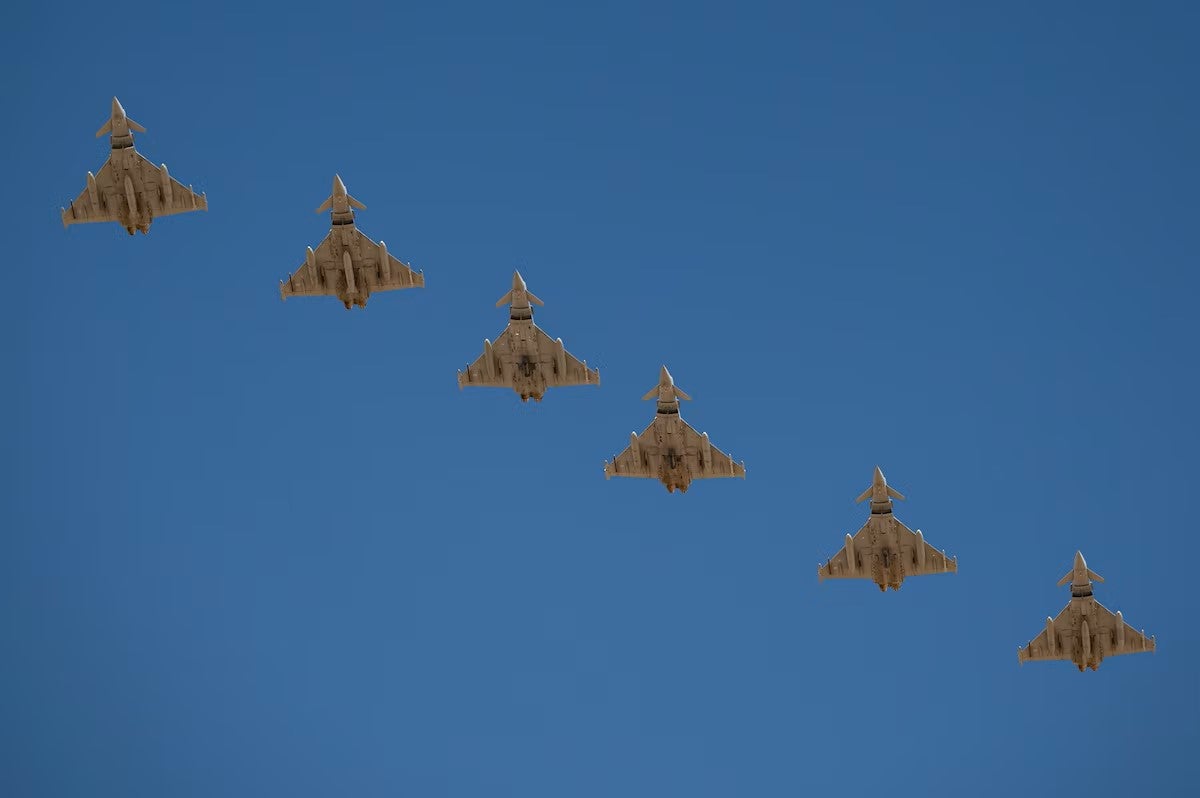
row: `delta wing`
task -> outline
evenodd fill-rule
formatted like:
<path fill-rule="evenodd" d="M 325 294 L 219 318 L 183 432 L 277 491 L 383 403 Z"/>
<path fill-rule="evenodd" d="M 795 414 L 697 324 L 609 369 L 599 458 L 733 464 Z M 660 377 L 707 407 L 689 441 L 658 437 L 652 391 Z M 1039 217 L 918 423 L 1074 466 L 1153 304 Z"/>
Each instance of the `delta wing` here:
<path fill-rule="evenodd" d="M 818 568 L 819 581 L 828 578 L 872 578 L 873 559 L 898 556 L 901 576 L 925 575 L 957 571 L 957 562 L 925 541 L 921 531 L 914 532 L 893 516 L 871 519 L 853 536 L 848 535 L 849 541 L 825 564 Z M 885 562 L 882 567 L 889 568 L 893 564 Z M 898 547 L 898 553 L 893 551 L 893 547 Z"/>
<path fill-rule="evenodd" d="M 1157 641 L 1125 622 L 1120 612 L 1114 613 L 1093 600 L 1082 606 L 1071 602 L 1052 620 L 1048 621 L 1045 629 L 1029 642 L 1027 646 L 1019 650 L 1019 661 L 1078 660 L 1083 653 L 1074 649 L 1081 644 L 1085 628 L 1089 639 L 1086 649 L 1091 658 L 1084 665 L 1098 665 L 1107 656 L 1148 652 L 1154 652 Z"/>
<path fill-rule="evenodd" d="M 388 253 L 384 243 L 376 243 L 355 228 L 349 247 L 335 246 L 334 237 L 344 232 L 335 228 L 321 242 L 315 250 L 311 250 L 304 263 L 280 287 L 281 297 L 330 295 L 343 296 L 351 292 L 346 273 L 346 259 L 348 255 L 356 289 L 364 287 L 369 291 L 424 286 L 423 274 L 412 270 L 409 266 Z"/>
<path fill-rule="evenodd" d="M 171 215 L 196 210 L 207 210 L 206 195 L 195 193 L 190 186 L 186 186 L 170 176 L 165 164 L 157 166 L 138 153 L 134 153 L 135 159 L 134 167 L 140 180 L 143 195 L 138 199 L 147 204 L 154 217 Z"/>
<path fill-rule="evenodd" d="M 745 477 L 745 467 L 711 444 L 707 435 L 698 432 L 683 420 L 676 418 L 668 421 L 656 418 L 642 433 L 631 438 L 631 444 L 606 465 L 606 476 L 639 477 L 659 478 L 662 473 L 678 468 L 681 460 L 686 462 L 687 469 L 695 479 Z M 679 424 L 683 446 L 671 445 L 664 434 L 667 423 Z"/>
<path fill-rule="evenodd" d="M 511 328 L 506 328 L 488 348 L 473 362 L 468 366 L 466 371 L 459 373 L 459 387 L 467 385 L 498 387 L 512 387 L 512 370 L 515 366 L 511 353 Z"/>
<path fill-rule="evenodd" d="M 61 212 L 64 225 L 79 223 L 108 222 L 117 221 L 121 201 L 113 181 L 113 170 L 111 160 L 107 160 L 96 174 L 88 178 L 88 184 L 76 199 Z"/>

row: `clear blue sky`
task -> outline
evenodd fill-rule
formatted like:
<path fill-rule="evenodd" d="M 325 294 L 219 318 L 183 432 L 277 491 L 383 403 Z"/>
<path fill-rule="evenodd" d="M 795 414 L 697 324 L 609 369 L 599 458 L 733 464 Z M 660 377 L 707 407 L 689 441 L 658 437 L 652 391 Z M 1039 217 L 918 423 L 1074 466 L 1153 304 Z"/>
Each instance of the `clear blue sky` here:
<path fill-rule="evenodd" d="M 4 336 L 11 355 L 0 576 L 0 794 L 7 796 L 559 798 L 845 795 L 1184 795 L 1200 780 L 1200 633 L 1195 578 L 1198 238 L 1200 11 L 1191 3 L 820 4 L 568 4 L 422 3 L 301 6 L 65 3 L 10 12 L 4 50 L 8 234 Z M 59 213 L 108 155 L 97 130 L 114 94 L 143 126 L 138 150 L 209 195 L 211 211 L 159 220 L 146 238 L 109 226 L 60 227 Z M 426 273 L 428 289 L 375 295 L 366 311 L 346 312 L 335 299 L 278 301 L 277 286 L 328 231 L 328 215 L 315 215 L 336 170 L 364 204 L 360 228 Z M 507 321 L 494 305 L 518 267 L 544 303 L 537 323 L 603 372 L 601 388 L 552 390 L 540 406 L 523 406 L 510 391 L 458 391 L 454 376 Z M 683 497 L 648 481 L 603 480 L 602 467 L 654 413 L 641 399 L 664 362 L 692 397 L 684 417 L 748 466 L 747 480 L 701 482 Z M 865 518 L 853 501 L 878 463 L 907 498 L 897 515 L 960 560 L 958 575 L 909 579 L 897 594 L 860 582 L 817 583 L 815 570 Z M 1106 581 L 1097 598 L 1159 638 L 1157 655 L 1113 658 L 1083 676 L 1068 663 L 1018 666 L 1015 653 L 1069 598 L 1056 584 L 1078 547 Z"/>

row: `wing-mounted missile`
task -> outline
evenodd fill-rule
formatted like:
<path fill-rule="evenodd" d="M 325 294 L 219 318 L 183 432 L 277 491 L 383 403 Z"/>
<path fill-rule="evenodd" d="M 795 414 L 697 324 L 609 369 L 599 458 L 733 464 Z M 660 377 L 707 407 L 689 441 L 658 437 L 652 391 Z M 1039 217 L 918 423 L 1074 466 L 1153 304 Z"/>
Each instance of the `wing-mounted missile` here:
<path fill-rule="evenodd" d="M 849 572 L 853 575 L 857 570 L 857 560 L 853 537 L 850 533 L 845 534 L 845 547 L 847 558 L 847 564 Z"/>
<path fill-rule="evenodd" d="M 161 177 L 161 192 L 163 197 L 164 205 L 169 208 L 172 205 L 173 197 L 173 191 L 172 180 L 169 174 L 167 166 L 164 163 L 160 165 Z"/>
<path fill-rule="evenodd" d="M 557 373 L 560 379 L 565 379 L 567 371 L 565 348 L 561 337 L 555 340 L 556 353 L 556 365 Z"/>
<path fill-rule="evenodd" d="M 131 217 L 136 217 L 138 213 L 136 194 L 130 175 L 126 174 L 124 180 L 124 187 Z"/>
<path fill-rule="evenodd" d="M 382 281 L 386 282 L 390 281 L 390 258 L 387 251 L 386 243 L 381 240 L 378 246 L 378 252 L 380 260 L 380 272 Z"/>
<path fill-rule="evenodd" d="M 87 189 L 90 203 L 95 210 L 101 210 L 100 201 L 100 197 L 95 177 L 90 170 L 87 174 Z"/>
<path fill-rule="evenodd" d="M 926 561 L 925 543 L 922 531 L 918 529 L 916 532 L 917 543 L 916 544 L 916 561 L 919 567 L 924 568 Z"/>
<path fill-rule="evenodd" d="M 1123 651 L 1125 646 L 1125 624 L 1123 620 L 1123 616 L 1121 611 L 1116 611 L 1116 647 L 1118 652 Z"/>
<path fill-rule="evenodd" d="M 1052 656 L 1056 653 L 1057 643 L 1054 621 L 1052 617 L 1047 617 L 1046 622 L 1046 633 L 1049 651 Z"/>
<path fill-rule="evenodd" d="M 639 468 L 643 465 L 642 454 L 640 449 L 638 436 L 636 432 L 631 432 L 630 437 L 630 449 L 632 458 Z"/>
<path fill-rule="evenodd" d="M 310 275 L 316 284 L 320 285 L 324 283 L 324 274 L 319 268 L 315 257 L 315 253 L 311 246 L 306 247 L 306 264 L 309 270 Z"/>
<path fill-rule="evenodd" d="M 489 339 L 484 339 L 484 367 L 486 375 L 489 379 L 494 378 L 496 371 L 496 365 L 494 352 L 492 344 Z"/>
<path fill-rule="evenodd" d="M 348 250 L 343 250 L 343 267 L 345 275 L 348 293 L 353 294 L 357 292 L 355 281 L 352 258 Z"/>
<path fill-rule="evenodd" d="M 705 473 L 712 469 L 711 443 L 706 431 L 701 434 L 701 447 L 700 456 L 702 469 Z"/>
<path fill-rule="evenodd" d="M 305 259 L 305 264 L 308 270 L 310 277 L 315 283 L 319 285 L 323 283 L 323 273 L 318 269 L 314 251 L 311 246 L 306 248 Z M 285 292 L 285 287 L 289 281 L 280 280 L 280 291 L 281 301 L 286 301 L 287 295 Z"/>

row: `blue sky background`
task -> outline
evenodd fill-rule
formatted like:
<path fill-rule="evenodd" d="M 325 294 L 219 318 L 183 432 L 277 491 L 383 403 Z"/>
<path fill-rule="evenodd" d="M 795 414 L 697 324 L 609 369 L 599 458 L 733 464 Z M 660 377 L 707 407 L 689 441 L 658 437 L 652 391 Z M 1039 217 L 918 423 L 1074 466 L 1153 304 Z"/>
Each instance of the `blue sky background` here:
<path fill-rule="evenodd" d="M 4 796 L 384 796 L 473 797 L 907 795 L 1189 795 L 1200 776 L 1200 629 L 1194 581 L 1197 355 L 1200 10 L 1190 3 L 819 4 L 415 4 L 110 6 L 69 2 L 11 12 L 3 58 L 10 241 L 2 331 L 11 357 L 0 588 L 0 791 Z M 132 240 L 117 225 L 61 228 L 59 214 L 108 154 L 96 138 L 114 93 L 145 128 L 138 150 L 209 196 L 210 212 L 166 218 Z M 346 312 L 335 299 L 278 300 L 277 285 L 328 232 L 328 215 L 315 215 L 336 170 L 364 204 L 360 228 L 426 273 L 428 289 L 375 295 L 366 311 Z M 523 406 L 512 392 L 456 389 L 455 376 L 505 324 L 500 297 L 517 267 L 544 302 L 536 321 L 602 372 L 602 387 L 552 390 L 541 405 Z M 650 481 L 603 480 L 601 465 L 649 422 L 654 406 L 639 401 L 665 362 L 692 397 L 684 417 L 748 466 L 747 480 L 702 482 L 681 497 Z M 866 517 L 854 501 L 877 463 L 908 497 L 897 515 L 960 560 L 957 576 L 915 578 L 884 596 L 869 582 L 817 582 L 815 570 Z M 1113 658 L 1083 676 L 1067 663 L 1018 666 L 1015 653 L 1069 598 L 1056 584 L 1079 547 L 1106 580 L 1097 598 L 1159 638 L 1157 655 Z"/>

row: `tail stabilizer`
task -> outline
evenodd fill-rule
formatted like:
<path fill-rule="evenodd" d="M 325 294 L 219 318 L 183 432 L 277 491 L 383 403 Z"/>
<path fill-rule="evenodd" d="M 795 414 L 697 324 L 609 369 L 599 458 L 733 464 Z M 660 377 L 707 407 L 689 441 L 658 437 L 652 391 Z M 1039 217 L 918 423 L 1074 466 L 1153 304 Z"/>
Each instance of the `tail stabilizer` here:
<path fill-rule="evenodd" d="M 315 211 L 315 213 L 322 213 L 332 209 L 332 203 L 334 196 L 332 193 Z M 366 206 L 355 198 L 347 194 L 346 198 L 350 206 L 359 210 L 366 210 Z"/>
<path fill-rule="evenodd" d="M 514 290 L 510 290 L 496 302 L 496 308 L 513 302 Z M 526 297 L 530 303 L 539 306 L 544 306 L 544 302 L 531 292 L 526 291 Z"/>
<path fill-rule="evenodd" d="M 672 391 L 675 397 L 682 400 L 691 401 L 692 397 L 682 390 L 675 386 L 672 386 Z M 641 398 L 644 400 L 649 400 L 658 396 L 661 386 L 655 386 Z"/>
<path fill-rule="evenodd" d="M 1061 587 L 1073 582 L 1075 574 L 1075 568 L 1073 567 L 1057 582 L 1057 586 Z M 1086 568 L 1086 573 L 1087 577 L 1090 581 L 1102 583 L 1106 580 L 1090 568 Z"/>
<path fill-rule="evenodd" d="M 99 138 L 106 134 L 112 133 L 113 126 L 111 116 L 100 129 L 96 132 L 95 137 Z M 147 132 L 144 127 L 130 118 L 126 117 L 126 122 L 130 130 L 141 133 Z"/>
<path fill-rule="evenodd" d="M 907 498 L 897 490 L 889 485 L 886 486 L 887 495 L 895 499 L 903 501 Z M 870 486 L 855 500 L 857 504 L 872 497 L 874 486 Z"/>

